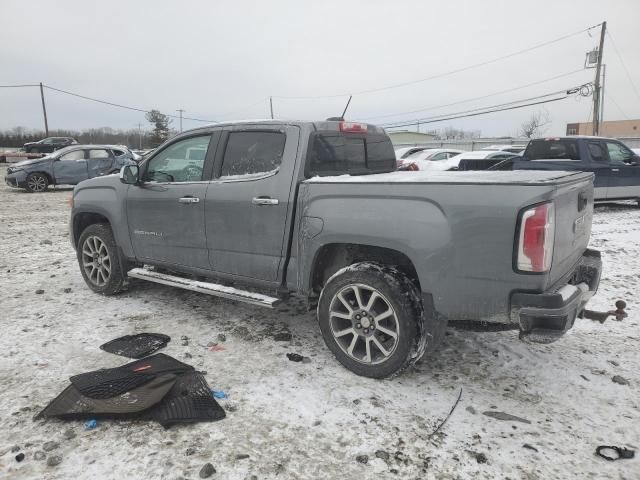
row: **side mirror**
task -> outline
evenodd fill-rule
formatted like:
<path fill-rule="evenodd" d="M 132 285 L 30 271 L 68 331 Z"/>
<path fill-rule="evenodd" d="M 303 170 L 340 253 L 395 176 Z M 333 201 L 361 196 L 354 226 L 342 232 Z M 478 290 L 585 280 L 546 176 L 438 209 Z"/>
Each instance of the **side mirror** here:
<path fill-rule="evenodd" d="M 129 164 L 131 165 L 126 165 L 121 168 L 120 173 L 120 181 L 125 184 L 129 184 L 131 185 L 139 183 L 139 179 L 140 171 L 138 164 Z"/>

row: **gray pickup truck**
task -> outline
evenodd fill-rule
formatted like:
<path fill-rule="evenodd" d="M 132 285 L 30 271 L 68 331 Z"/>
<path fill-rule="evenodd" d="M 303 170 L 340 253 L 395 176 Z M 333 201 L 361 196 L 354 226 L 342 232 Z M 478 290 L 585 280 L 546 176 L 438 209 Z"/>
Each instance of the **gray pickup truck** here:
<path fill-rule="evenodd" d="M 337 121 L 313 122 L 256 121 L 219 124 L 185 132 L 163 144 L 139 165 L 125 165 L 119 175 L 86 180 L 75 187 L 70 223 L 71 237 L 83 277 L 93 291 L 106 295 L 115 294 L 136 278 L 270 307 L 291 294 L 303 295 L 317 310 L 319 325 L 326 344 L 344 366 L 358 374 L 378 378 L 396 374 L 437 346 L 449 321 L 474 320 L 520 328 L 522 339 L 535 342 L 551 342 L 569 329 L 599 285 L 601 265 L 599 253 L 588 248 L 593 210 L 593 173 L 526 171 L 504 172 L 397 172 L 393 147 L 383 129 L 372 125 Z"/>

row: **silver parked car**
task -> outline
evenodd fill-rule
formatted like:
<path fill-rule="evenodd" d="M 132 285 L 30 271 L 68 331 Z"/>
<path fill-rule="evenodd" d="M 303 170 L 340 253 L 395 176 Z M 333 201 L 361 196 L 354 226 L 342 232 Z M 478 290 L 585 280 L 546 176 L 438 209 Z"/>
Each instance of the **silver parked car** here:
<path fill-rule="evenodd" d="M 122 166 L 135 163 L 133 154 L 126 146 L 106 145 L 74 145 L 56 151 L 46 156 L 39 158 L 16 163 L 8 167 L 5 181 L 10 187 L 23 188 L 30 192 L 43 192 L 51 185 L 57 185 L 61 184 L 74 185 L 86 179 L 118 172 Z"/>

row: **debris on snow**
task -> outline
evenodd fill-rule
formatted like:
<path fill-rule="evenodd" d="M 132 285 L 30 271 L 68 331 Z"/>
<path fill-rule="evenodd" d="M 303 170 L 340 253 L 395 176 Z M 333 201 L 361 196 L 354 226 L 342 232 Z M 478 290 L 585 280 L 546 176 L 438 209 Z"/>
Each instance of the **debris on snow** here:
<path fill-rule="evenodd" d="M 51 456 L 47 458 L 47 466 L 51 467 L 59 465 L 62 461 L 62 457 L 57 455 L 55 456 Z"/>
<path fill-rule="evenodd" d="M 498 420 L 509 421 L 521 422 L 522 423 L 531 424 L 531 421 L 517 416 L 502 412 L 498 411 L 486 411 L 482 414 Z"/>
<path fill-rule="evenodd" d="M 214 466 L 210 463 L 206 463 L 201 469 L 199 472 L 199 477 L 202 478 L 207 478 L 216 473 L 216 470 Z"/>
<path fill-rule="evenodd" d="M 625 378 L 619 375 L 616 375 L 612 377 L 612 381 L 615 383 L 622 385 L 629 385 L 629 381 Z"/>

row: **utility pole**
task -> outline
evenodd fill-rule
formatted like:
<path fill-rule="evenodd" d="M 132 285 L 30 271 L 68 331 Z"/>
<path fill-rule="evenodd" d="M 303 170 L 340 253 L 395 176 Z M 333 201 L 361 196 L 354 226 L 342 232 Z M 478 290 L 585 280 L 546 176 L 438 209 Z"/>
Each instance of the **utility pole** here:
<path fill-rule="evenodd" d="M 39 85 L 40 89 L 42 106 L 44 119 L 45 127 L 45 136 L 48 137 L 49 135 L 48 123 L 46 109 L 44 96 L 43 89 L 43 85 L 41 81 Z"/>
<path fill-rule="evenodd" d="M 604 21 L 601 26 L 601 32 L 599 45 L 595 78 L 594 84 L 593 103 L 593 135 L 596 136 L 599 134 L 600 120 L 600 99 L 601 97 L 600 80 L 603 52 L 604 40 L 606 29 L 606 21 Z"/>
<path fill-rule="evenodd" d="M 143 146 L 142 148 L 143 141 L 142 143 L 142 134 L 141 123 L 138 123 L 139 141 L 139 150 L 142 150 Z"/>
<path fill-rule="evenodd" d="M 274 119 L 273 106 L 272 98 L 270 95 L 270 111 L 271 119 Z"/>
<path fill-rule="evenodd" d="M 604 122 L 604 102 L 605 86 L 606 68 L 606 64 L 603 64 L 602 67 L 603 71 L 602 72 L 602 83 L 600 101 L 600 122 Z"/>
<path fill-rule="evenodd" d="M 185 110 L 181 109 L 176 110 L 179 112 L 180 117 L 179 122 L 180 132 L 184 131 L 183 130 L 182 122 L 183 116 L 183 112 L 185 112 Z"/>

